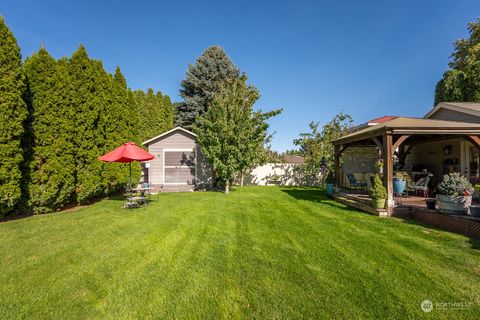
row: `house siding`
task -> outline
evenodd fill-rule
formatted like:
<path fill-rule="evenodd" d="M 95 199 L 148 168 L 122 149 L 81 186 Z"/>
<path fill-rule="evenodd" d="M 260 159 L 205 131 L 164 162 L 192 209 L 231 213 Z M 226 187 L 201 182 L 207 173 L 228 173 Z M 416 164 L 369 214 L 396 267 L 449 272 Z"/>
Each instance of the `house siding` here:
<path fill-rule="evenodd" d="M 190 149 L 196 152 L 196 163 L 195 168 L 196 184 L 200 183 L 203 184 L 209 183 L 211 179 L 211 170 L 209 165 L 205 158 L 202 154 L 199 146 L 196 141 L 196 137 L 180 130 L 176 130 L 149 143 L 148 146 L 148 150 L 151 154 L 155 155 L 156 159 L 149 161 L 150 167 L 147 174 L 144 175 L 148 177 L 148 182 L 153 185 L 163 185 L 164 181 L 164 149 Z"/>
<path fill-rule="evenodd" d="M 450 121 L 454 121 L 472 123 L 480 123 L 480 117 L 473 115 L 456 111 L 447 109 L 440 108 L 439 110 L 429 117 L 429 119 L 433 119 Z"/>

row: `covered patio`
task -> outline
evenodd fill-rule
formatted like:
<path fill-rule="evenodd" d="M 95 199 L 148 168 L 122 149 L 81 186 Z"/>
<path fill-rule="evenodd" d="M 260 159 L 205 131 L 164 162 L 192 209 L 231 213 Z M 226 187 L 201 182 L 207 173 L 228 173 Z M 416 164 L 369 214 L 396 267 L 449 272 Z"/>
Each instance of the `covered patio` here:
<path fill-rule="evenodd" d="M 386 208 L 388 216 L 395 205 L 395 199 L 393 185 L 394 174 L 406 174 L 410 177 L 415 174 L 429 176 L 429 186 L 422 196 L 432 196 L 436 185 L 441 181 L 443 174 L 453 172 L 458 172 L 469 177 L 472 183 L 477 183 L 479 178 L 478 163 L 478 156 L 480 152 L 480 124 L 419 118 L 396 117 L 387 121 L 356 130 L 334 141 L 336 190 L 351 192 L 352 182 L 344 178 L 356 174 L 359 180 L 363 179 L 364 184 L 359 183 L 365 193 L 368 188 L 368 176 L 375 174 L 372 164 L 372 157 L 362 160 L 362 155 L 373 148 L 378 154 L 374 156 L 383 163 L 383 181 L 387 191 Z M 341 157 L 354 150 L 354 155 L 342 162 Z M 422 201 L 418 197 L 415 201 L 418 206 Z M 356 166 L 350 166 L 354 162 L 361 163 Z M 359 172 L 363 175 L 358 177 Z"/>

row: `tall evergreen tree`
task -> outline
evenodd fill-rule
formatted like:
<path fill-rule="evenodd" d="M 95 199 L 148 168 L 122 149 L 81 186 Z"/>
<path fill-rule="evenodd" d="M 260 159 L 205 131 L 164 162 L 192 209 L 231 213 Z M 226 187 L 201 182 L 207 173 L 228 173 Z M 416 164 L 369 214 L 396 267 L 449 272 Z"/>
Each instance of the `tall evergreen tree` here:
<path fill-rule="evenodd" d="M 185 100 L 177 106 L 175 124 L 188 129 L 192 128 L 192 125 L 197 123 L 197 117 L 202 116 L 207 110 L 212 101 L 215 94 L 219 92 L 220 85 L 226 81 L 235 79 L 240 77 L 240 72 L 239 68 L 235 66 L 222 48 L 218 46 L 213 46 L 206 49 L 202 55 L 197 59 L 195 65 L 189 65 L 186 75 L 186 79 L 181 82 L 180 96 Z"/>
<path fill-rule="evenodd" d="M 30 165 L 29 200 L 30 207 L 37 213 L 48 212 L 69 203 L 72 199 L 75 189 L 74 171 L 75 173 L 73 138 L 74 129 L 73 112 L 69 103 L 69 96 L 70 92 L 68 76 L 65 61 L 58 62 L 42 47 L 38 52 L 25 61 L 25 73 L 28 79 L 31 108 L 33 112 L 32 129 L 34 133 L 32 142 L 33 156 Z"/>
<path fill-rule="evenodd" d="M 140 90 L 134 91 L 135 99 L 140 116 L 140 136 L 142 141 L 144 141 L 170 129 L 173 128 L 173 121 L 174 115 L 173 106 L 170 99 L 167 95 L 162 95 L 161 92 L 154 93 L 153 89 L 148 89 L 146 93 Z"/>
<path fill-rule="evenodd" d="M 441 102 L 480 102 L 480 18 L 475 22 L 469 23 L 468 28 L 470 34 L 469 38 L 457 40 L 454 44 L 454 51 L 452 54 L 452 60 L 449 64 L 450 69 L 445 72 L 442 78 L 436 85 L 434 101 L 435 105 Z"/>
<path fill-rule="evenodd" d="M 104 130 L 101 117 L 105 109 L 105 96 L 102 96 L 102 84 L 99 80 L 99 65 L 93 61 L 90 60 L 84 47 L 80 46 L 72 56 L 69 62 L 69 72 L 72 84 L 71 101 L 75 116 L 75 124 L 74 145 L 76 152 L 75 160 L 76 174 L 76 193 L 77 201 L 82 202 L 99 195 L 104 191 L 104 181 L 102 177 L 103 164 L 97 159 L 105 149 L 105 143 Z"/>
<path fill-rule="evenodd" d="M 12 210 L 19 202 L 22 196 L 21 184 L 22 176 L 21 167 L 23 159 L 23 154 L 21 143 L 24 132 L 23 125 L 27 118 L 28 112 L 24 97 L 26 87 L 24 75 L 22 71 L 22 64 L 20 51 L 15 38 L 5 23 L 3 18 L 0 16 L 0 214 L 5 214 Z"/>

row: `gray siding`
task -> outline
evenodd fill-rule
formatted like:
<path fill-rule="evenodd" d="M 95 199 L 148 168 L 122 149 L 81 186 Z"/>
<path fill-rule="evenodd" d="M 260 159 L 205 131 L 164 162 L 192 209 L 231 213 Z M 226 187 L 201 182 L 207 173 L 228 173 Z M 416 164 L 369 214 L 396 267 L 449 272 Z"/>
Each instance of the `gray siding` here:
<path fill-rule="evenodd" d="M 470 123 L 480 123 L 480 117 L 452 110 L 446 109 L 441 108 L 431 116 L 428 118 L 433 119 L 434 119 L 450 121 L 469 122 Z"/>
<path fill-rule="evenodd" d="M 164 165 L 164 149 L 189 149 L 197 151 L 196 168 L 196 180 L 205 183 L 210 181 L 211 172 L 209 169 L 209 165 L 201 154 L 199 146 L 196 142 L 196 138 L 193 136 L 180 130 L 177 130 L 152 142 L 148 146 L 148 151 L 157 157 L 155 160 L 149 161 L 150 167 L 148 170 L 148 182 L 153 185 L 162 185 L 164 181 L 163 173 Z"/>

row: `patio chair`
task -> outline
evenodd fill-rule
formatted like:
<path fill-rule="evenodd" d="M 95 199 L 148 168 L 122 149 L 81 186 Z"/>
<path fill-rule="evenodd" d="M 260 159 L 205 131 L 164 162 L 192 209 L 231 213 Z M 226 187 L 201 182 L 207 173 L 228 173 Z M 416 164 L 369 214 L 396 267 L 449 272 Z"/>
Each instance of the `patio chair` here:
<path fill-rule="evenodd" d="M 429 192 L 429 188 L 428 186 L 430 181 L 433 176 L 433 174 L 428 174 L 428 175 L 422 178 L 421 178 L 412 184 L 410 184 L 407 188 L 408 191 L 412 191 L 416 194 L 418 191 L 422 191 L 425 198 L 428 198 Z"/>
<path fill-rule="evenodd" d="M 351 189 L 352 188 L 357 191 L 357 187 L 360 187 L 360 190 L 365 190 L 367 186 L 367 184 L 365 181 L 357 180 L 353 174 L 351 173 L 350 172 L 347 176 Z"/>

